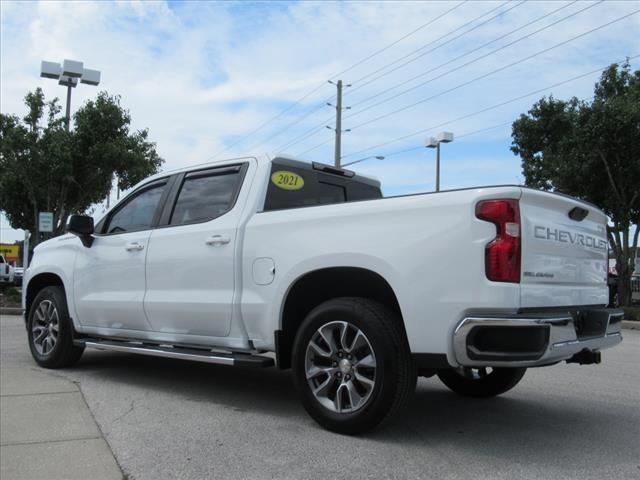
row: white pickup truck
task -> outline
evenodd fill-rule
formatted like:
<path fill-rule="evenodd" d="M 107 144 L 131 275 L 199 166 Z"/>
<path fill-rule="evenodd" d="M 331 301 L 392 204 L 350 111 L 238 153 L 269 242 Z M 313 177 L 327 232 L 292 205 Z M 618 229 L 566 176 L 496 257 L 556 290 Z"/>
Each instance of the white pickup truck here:
<path fill-rule="evenodd" d="M 333 431 L 357 435 L 381 423 L 412 397 L 418 375 L 439 377 L 453 392 L 481 398 L 501 394 L 515 386 L 529 367 L 547 366 L 563 361 L 585 364 L 600 362 L 600 350 L 620 343 L 622 311 L 604 308 L 608 301 L 606 217 L 598 208 L 573 198 L 516 186 L 484 187 L 384 198 L 377 180 L 330 166 L 287 159 L 239 158 L 156 175 L 139 184 L 95 225 L 91 217 L 71 216 L 64 235 L 40 244 L 24 279 L 23 302 L 29 345 L 36 363 L 51 368 L 70 366 L 80 358 L 85 347 L 228 365 L 291 368 L 303 406 L 318 423 Z"/>

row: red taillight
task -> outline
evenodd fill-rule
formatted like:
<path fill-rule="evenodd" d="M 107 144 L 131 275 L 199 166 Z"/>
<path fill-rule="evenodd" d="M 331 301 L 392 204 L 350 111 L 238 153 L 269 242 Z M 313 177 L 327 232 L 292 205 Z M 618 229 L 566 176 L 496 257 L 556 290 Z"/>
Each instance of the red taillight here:
<path fill-rule="evenodd" d="M 485 249 L 485 269 L 487 278 L 491 281 L 520 283 L 521 248 L 520 235 L 520 218 L 518 201 L 513 199 L 489 200 L 479 202 L 476 206 L 476 217 L 495 224 L 497 233 L 495 239 L 488 243 Z"/>

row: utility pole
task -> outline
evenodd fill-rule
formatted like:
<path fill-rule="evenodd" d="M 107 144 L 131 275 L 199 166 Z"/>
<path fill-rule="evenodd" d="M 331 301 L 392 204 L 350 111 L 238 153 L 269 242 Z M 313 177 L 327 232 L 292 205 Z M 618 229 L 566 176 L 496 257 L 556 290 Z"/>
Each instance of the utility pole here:
<path fill-rule="evenodd" d="M 334 157 L 335 167 L 340 167 L 341 153 L 342 114 L 342 89 L 343 85 L 342 80 L 338 80 L 336 85 L 337 89 L 336 114 L 336 125 L 335 132 L 336 136 L 335 141 L 335 153 Z"/>
<path fill-rule="evenodd" d="M 335 84 L 337 89 L 336 105 L 335 106 L 336 112 L 335 135 L 335 146 L 334 163 L 335 167 L 340 168 L 341 160 L 341 133 L 350 131 L 350 129 L 342 130 L 342 111 L 346 109 L 350 109 L 350 107 L 343 108 L 342 105 L 343 81 L 339 80 L 336 82 L 329 80 L 329 83 Z M 351 85 L 347 83 L 346 87 L 350 87 Z M 328 103 L 329 107 L 334 105 Z M 330 129 L 332 127 L 326 127 Z"/>
<path fill-rule="evenodd" d="M 440 146 L 441 142 L 437 143 L 436 151 L 437 149 L 436 158 L 436 182 L 435 186 L 436 192 L 440 192 Z"/>

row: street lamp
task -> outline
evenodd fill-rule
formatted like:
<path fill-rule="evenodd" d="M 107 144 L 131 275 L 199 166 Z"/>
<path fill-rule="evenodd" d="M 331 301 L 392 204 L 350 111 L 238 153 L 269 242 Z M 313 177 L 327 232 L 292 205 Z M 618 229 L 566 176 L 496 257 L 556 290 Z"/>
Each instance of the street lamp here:
<path fill-rule="evenodd" d="M 367 157 L 360 159 L 341 165 L 343 167 L 345 167 L 351 165 L 370 159 L 384 160 L 386 158 L 383 156 L 370 156 L 368 157 Z"/>
<path fill-rule="evenodd" d="M 44 61 L 41 62 L 41 77 L 45 78 L 56 79 L 59 84 L 67 87 L 67 97 L 65 122 L 66 130 L 69 131 L 70 123 L 70 113 L 71 89 L 76 87 L 78 82 L 90 85 L 97 86 L 100 82 L 101 71 L 83 68 L 83 62 L 65 59 L 62 64 L 54 62 Z"/>
<path fill-rule="evenodd" d="M 428 148 L 436 148 L 437 153 L 436 158 L 436 192 L 440 191 L 440 143 L 449 143 L 453 141 L 454 137 L 453 133 L 449 132 L 441 132 L 435 137 L 430 137 L 427 141 L 425 146 Z"/>

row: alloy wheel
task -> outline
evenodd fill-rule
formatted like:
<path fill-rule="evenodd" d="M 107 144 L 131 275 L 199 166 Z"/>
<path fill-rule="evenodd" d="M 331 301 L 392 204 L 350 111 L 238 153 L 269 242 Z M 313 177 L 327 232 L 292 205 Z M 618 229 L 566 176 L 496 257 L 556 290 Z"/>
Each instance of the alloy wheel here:
<path fill-rule="evenodd" d="M 376 378 L 376 359 L 372 346 L 365 334 L 353 324 L 343 321 L 334 321 L 321 326 L 312 336 L 306 348 L 305 361 L 305 369 L 307 382 L 314 396 L 319 403 L 330 411 L 338 413 L 352 413 L 362 408 L 370 398 L 375 386 Z"/>
<path fill-rule="evenodd" d="M 57 342 L 59 330 L 59 316 L 55 305 L 49 300 L 43 300 L 37 307 L 34 313 L 32 329 L 33 342 L 36 350 L 40 355 L 48 355 L 53 349 Z"/>

